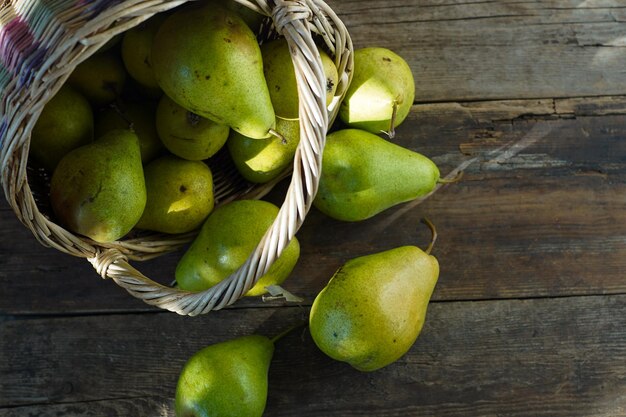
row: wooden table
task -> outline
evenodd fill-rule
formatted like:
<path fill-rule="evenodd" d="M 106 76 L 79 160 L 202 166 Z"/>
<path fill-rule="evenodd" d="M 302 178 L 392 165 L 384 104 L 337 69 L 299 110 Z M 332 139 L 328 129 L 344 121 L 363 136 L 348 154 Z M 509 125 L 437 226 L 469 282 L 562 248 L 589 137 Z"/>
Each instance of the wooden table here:
<path fill-rule="evenodd" d="M 356 47 L 377 45 L 391 48 L 408 60 L 416 77 L 416 103 L 407 121 L 398 130 L 395 142 L 431 157 L 445 174 L 461 164 L 467 164 L 462 181 L 442 188 L 423 202 L 400 205 L 368 221 L 353 224 L 332 221 L 313 209 L 298 235 L 303 255 L 285 288 L 306 299 L 302 305 L 246 300 L 231 308 L 192 319 L 150 308 L 107 280 L 103 282 L 87 262 L 40 246 L 3 200 L 0 209 L 0 416 L 173 416 L 173 395 L 180 368 L 193 352 L 206 345 L 253 332 L 271 334 L 306 317 L 310 303 L 338 267 L 347 259 L 407 244 L 427 245 L 430 232 L 418 221 L 425 216 L 438 226 L 439 238 L 433 252 L 441 263 L 441 273 L 421 337 L 406 356 L 382 370 L 364 374 L 324 356 L 314 345 L 307 330 L 293 333 L 278 343 L 270 374 L 266 416 L 626 416 L 626 6 L 622 0 L 489 1 L 381 0 L 328 1 L 350 30 Z M 150 277 L 168 283 L 180 252 L 137 266 Z M 278 187 L 269 198 L 280 203 L 284 188 Z"/>

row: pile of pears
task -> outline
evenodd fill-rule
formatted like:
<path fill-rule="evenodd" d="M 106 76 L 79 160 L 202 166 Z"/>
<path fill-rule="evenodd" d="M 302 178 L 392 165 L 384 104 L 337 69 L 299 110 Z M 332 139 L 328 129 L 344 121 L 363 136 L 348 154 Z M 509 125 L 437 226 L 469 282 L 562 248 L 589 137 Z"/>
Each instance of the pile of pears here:
<path fill-rule="evenodd" d="M 50 202 L 57 221 L 71 231 L 101 243 L 117 241 L 136 229 L 171 234 L 196 232 L 196 237 L 181 257 L 175 271 L 176 285 L 185 291 L 202 291 L 225 279 L 241 267 L 278 215 L 279 207 L 263 200 L 237 200 L 220 206 L 214 199 L 213 173 L 208 164 L 219 152 L 229 155 L 241 176 L 251 183 L 268 183 L 290 169 L 300 139 L 299 100 L 290 49 L 284 37 L 259 43 L 255 35 L 264 17 L 230 0 L 210 0 L 186 4 L 153 17 L 113 39 L 75 68 L 65 83 L 46 104 L 32 131 L 30 145 L 31 163 L 51 173 Z M 441 180 L 438 167 L 429 158 L 392 142 L 396 129 L 406 118 L 414 101 L 415 81 L 405 59 L 384 47 L 355 49 L 353 79 L 340 105 L 338 119 L 327 135 L 315 208 L 335 220 L 355 222 L 371 218 L 393 206 L 430 194 Z M 360 371 L 374 371 L 395 362 L 411 348 L 424 324 L 426 309 L 439 275 L 438 261 L 429 253 L 432 245 L 425 251 L 410 245 L 350 260 L 338 270 L 313 302 L 309 320 L 310 333 L 316 345 L 331 358 L 348 363 Z M 182 370 L 176 394 L 176 415 L 261 416 L 265 407 L 268 371 L 276 339 L 252 334 L 209 346 L 195 354 Z M 245 295 L 260 296 L 273 286 L 279 286 L 291 275 L 300 255 L 300 242 L 294 237 L 276 261 Z M 326 103 L 332 103 L 339 77 L 335 63 L 320 43 L 319 51 L 326 78 Z"/>

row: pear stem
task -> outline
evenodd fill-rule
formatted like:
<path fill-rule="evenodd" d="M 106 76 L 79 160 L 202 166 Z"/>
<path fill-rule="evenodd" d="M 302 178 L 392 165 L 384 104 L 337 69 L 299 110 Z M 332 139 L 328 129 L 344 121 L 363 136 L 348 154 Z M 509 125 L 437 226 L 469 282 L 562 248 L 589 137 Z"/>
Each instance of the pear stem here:
<path fill-rule="evenodd" d="M 395 122 L 397 115 L 398 104 L 396 100 L 393 101 L 392 113 L 390 123 L 389 131 L 385 132 L 391 140 L 395 137 Z"/>
<path fill-rule="evenodd" d="M 428 246 L 425 251 L 426 254 L 430 255 L 431 251 L 433 248 L 438 236 L 436 229 L 433 223 L 428 220 L 427 218 L 423 218 L 421 221 L 428 226 L 431 231 L 431 240 Z"/>
<path fill-rule="evenodd" d="M 113 103 L 109 105 L 118 115 L 119 117 L 123 119 L 126 124 L 128 125 L 128 129 L 132 131 L 133 132 L 135 132 L 135 127 L 133 121 L 123 112 L 122 105 L 119 103 Z"/>
<path fill-rule="evenodd" d="M 297 329 L 305 326 L 308 324 L 308 320 L 303 320 L 298 323 L 284 330 L 270 339 L 272 343 L 275 343 L 281 339 L 288 334 Z"/>
<path fill-rule="evenodd" d="M 268 133 L 273 136 L 281 140 L 281 142 L 283 145 L 287 144 L 287 141 L 285 137 L 280 133 L 274 129 L 269 129 Z"/>
<path fill-rule="evenodd" d="M 464 173 L 464 171 L 458 171 L 455 176 L 449 179 L 443 178 L 439 178 L 437 181 L 437 183 L 442 184 L 448 184 L 457 182 L 463 177 Z"/>

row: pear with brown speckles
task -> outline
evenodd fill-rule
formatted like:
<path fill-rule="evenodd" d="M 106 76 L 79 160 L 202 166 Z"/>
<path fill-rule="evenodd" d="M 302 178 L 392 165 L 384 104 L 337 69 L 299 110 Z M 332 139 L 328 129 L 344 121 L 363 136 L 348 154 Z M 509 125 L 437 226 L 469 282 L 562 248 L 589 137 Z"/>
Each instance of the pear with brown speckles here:
<path fill-rule="evenodd" d="M 404 355 L 413 345 L 420 333 L 425 322 L 428 305 L 439 276 L 439 264 L 436 258 L 430 254 L 436 235 L 433 225 L 429 222 L 434 237 L 425 252 L 415 246 L 403 246 L 381 252 L 352 259 L 339 268 L 326 286 L 316 297 L 311 307 L 309 325 L 311 336 L 318 347 L 331 358 L 348 363 L 358 370 L 366 372 L 377 370 L 394 362 Z"/>
<path fill-rule="evenodd" d="M 257 139 L 269 137 L 271 129 L 275 128 L 275 116 L 264 75 L 261 52 L 255 36 L 239 15 L 211 2 L 204 4 L 189 4 L 167 18 L 158 31 L 152 47 L 152 62 L 156 79 L 163 91 L 178 104 L 192 112 L 220 124 L 226 125 L 246 136 Z"/>
<path fill-rule="evenodd" d="M 156 159 L 147 165 L 144 170 L 147 194 L 147 203 L 142 216 L 136 226 L 137 228 L 168 233 L 183 233 L 191 231 L 199 227 L 213 209 L 214 205 L 213 182 L 212 174 L 208 166 L 202 161 L 190 161 L 171 155 L 166 155 Z"/>
<path fill-rule="evenodd" d="M 117 240 L 127 234 L 135 225 L 142 215 L 146 202 L 146 191 L 138 136 L 129 130 L 112 130 L 92 143 L 80 147 L 67 154 L 58 164 L 51 179 L 50 198 L 54 212 L 63 225 L 72 231 L 88 237 L 98 242 L 109 242 Z"/>
<path fill-rule="evenodd" d="M 219 151 L 227 141 L 230 130 L 228 126 L 219 124 L 189 111 L 176 103 L 166 95 L 163 95 L 156 110 L 156 128 L 159 137 L 164 146 L 173 154 L 185 159 L 193 161 L 201 161 L 209 158 Z"/>

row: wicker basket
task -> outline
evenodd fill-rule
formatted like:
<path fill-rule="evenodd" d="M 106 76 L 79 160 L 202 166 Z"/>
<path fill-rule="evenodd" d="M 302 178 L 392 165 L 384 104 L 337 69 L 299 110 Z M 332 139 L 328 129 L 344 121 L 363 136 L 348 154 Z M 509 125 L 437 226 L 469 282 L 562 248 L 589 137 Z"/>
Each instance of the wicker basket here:
<path fill-rule="evenodd" d="M 160 284 L 150 279 L 131 266 L 128 262 L 148 259 L 179 248 L 189 242 L 196 234 L 169 235 L 154 233 L 133 235 L 116 242 L 101 244 L 68 231 L 56 223 L 48 204 L 47 173 L 28 165 L 30 133 L 44 105 L 59 89 L 76 66 L 95 52 L 111 38 L 156 14 L 183 4 L 184 0 L 59 0 L 55 1 L 3 0 L 0 10 L 0 157 L 1 179 L 6 198 L 20 220 L 42 244 L 75 256 L 86 258 L 103 278 L 109 278 L 146 303 L 184 315 L 198 315 L 230 305 L 246 293 L 267 270 L 293 237 L 303 222 L 317 191 L 326 132 L 337 114 L 338 106 L 351 80 L 353 47 L 345 27 L 333 11 L 321 0 L 276 0 L 236 1 L 267 16 L 275 33 L 285 37 L 291 48 L 298 86 L 301 140 L 294 159 L 290 185 L 277 218 L 243 266 L 229 277 L 206 291 L 194 293 Z M 246 183 L 231 165 L 213 166 L 216 200 L 221 204 L 239 198 L 261 198 L 274 184 L 259 186 Z M 316 40 L 334 57 L 340 77 L 335 98 L 327 109 L 325 101 L 325 80 Z"/>

